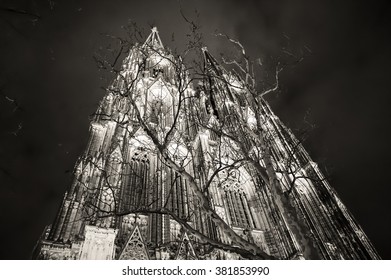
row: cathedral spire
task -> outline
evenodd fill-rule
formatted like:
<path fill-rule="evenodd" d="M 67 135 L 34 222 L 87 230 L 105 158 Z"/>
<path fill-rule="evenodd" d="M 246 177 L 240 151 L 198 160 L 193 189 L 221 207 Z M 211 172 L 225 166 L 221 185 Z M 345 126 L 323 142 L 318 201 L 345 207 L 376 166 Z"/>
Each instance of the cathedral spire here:
<path fill-rule="evenodd" d="M 148 37 L 143 45 L 143 48 L 148 47 L 149 47 L 156 50 L 164 49 L 162 42 L 158 33 L 157 27 L 154 27 L 150 30 L 152 31 Z"/>
<path fill-rule="evenodd" d="M 206 69 L 210 69 L 216 72 L 216 74 L 221 74 L 220 72 L 219 65 L 217 61 L 209 52 L 206 46 L 201 48 L 203 54 L 204 60 L 204 66 Z"/>
<path fill-rule="evenodd" d="M 229 78 L 229 73 L 222 67 L 220 65 L 215 58 L 211 55 L 206 47 L 201 48 L 203 54 L 204 60 L 204 68 L 206 72 L 207 76 L 207 82 L 209 83 L 211 96 L 211 103 L 217 102 L 222 105 L 227 99 L 232 102 L 235 100 L 231 92 Z M 212 88 L 216 86 L 223 90 L 218 91 L 212 90 Z M 217 108 L 217 104 L 213 105 Z"/>

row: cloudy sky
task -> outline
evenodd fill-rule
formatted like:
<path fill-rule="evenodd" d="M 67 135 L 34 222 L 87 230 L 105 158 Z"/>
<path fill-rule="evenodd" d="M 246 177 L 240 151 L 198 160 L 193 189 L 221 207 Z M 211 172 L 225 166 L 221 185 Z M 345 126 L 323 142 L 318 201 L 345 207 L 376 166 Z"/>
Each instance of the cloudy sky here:
<path fill-rule="evenodd" d="M 154 25 L 158 27 L 163 43 L 172 48 L 181 43 L 188 29 L 179 12 L 180 5 L 189 18 L 195 18 L 198 12 L 205 42 L 211 53 L 218 56 L 226 42 L 211 35 L 217 30 L 240 40 L 252 57 L 264 60 L 292 55 L 305 58 L 298 63 L 289 65 L 282 74 L 280 94 L 269 97 L 272 106 L 283 121 L 295 131 L 304 128 L 307 122 L 315 126 L 305 144 L 309 152 L 330 177 L 330 181 L 383 258 L 391 259 L 391 244 L 388 239 L 391 228 L 390 184 L 388 179 L 391 159 L 390 136 L 390 44 L 390 4 L 348 0 L 344 1 L 283 0 L 275 1 L 223 1 L 211 0 L 177 1 L 122 0 L 96 1 L 27 0 L 23 1 L 0 1 L 0 155 L 0 200 L 1 241 L 0 259 L 28 259 L 31 252 L 45 225 L 52 222 L 64 193 L 70 183 L 73 166 L 87 143 L 89 119 L 104 93 L 101 87 L 107 85 L 108 74 L 98 70 L 92 56 L 107 43 L 104 34 L 123 35 L 123 28 L 131 19 L 147 30 Z"/>

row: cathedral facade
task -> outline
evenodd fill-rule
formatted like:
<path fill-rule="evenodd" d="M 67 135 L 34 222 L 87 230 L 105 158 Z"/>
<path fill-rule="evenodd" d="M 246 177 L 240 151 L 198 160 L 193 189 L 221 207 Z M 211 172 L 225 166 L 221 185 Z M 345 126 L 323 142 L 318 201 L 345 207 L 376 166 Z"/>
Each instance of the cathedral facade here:
<path fill-rule="evenodd" d="M 91 123 L 88 145 L 76 164 L 72 184 L 65 194 L 55 220 L 44 231 L 33 253 L 34 259 L 302 259 L 379 259 L 378 255 L 363 231 L 351 215 L 296 137 L 283 124 L 263 99 L 252 99 L 245 82 L 219 65 L 206 48 L 202 49 L 204 73 L 197 78 L 192 77 L 181 59 L 164 48 L 156 27 L 143 44 L 137 44 L 132 47 L 115 79 L 108 89 Z"/>

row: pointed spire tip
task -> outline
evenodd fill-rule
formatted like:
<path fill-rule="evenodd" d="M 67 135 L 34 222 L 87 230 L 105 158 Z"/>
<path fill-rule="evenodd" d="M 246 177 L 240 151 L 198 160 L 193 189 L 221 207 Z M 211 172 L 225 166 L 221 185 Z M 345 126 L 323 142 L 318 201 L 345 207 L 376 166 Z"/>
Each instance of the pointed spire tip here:
<path fill-rule="evenodd" d="M 143 45 L 143 47 L 149 46 L 150 47 L 157 49 L 164 49 L 163 45 L 160 38 L 159 33 L 157 30 L 157 28 L 156 26 L 151 29 L 151 31 L 152 31 L 148 37 Z"/>

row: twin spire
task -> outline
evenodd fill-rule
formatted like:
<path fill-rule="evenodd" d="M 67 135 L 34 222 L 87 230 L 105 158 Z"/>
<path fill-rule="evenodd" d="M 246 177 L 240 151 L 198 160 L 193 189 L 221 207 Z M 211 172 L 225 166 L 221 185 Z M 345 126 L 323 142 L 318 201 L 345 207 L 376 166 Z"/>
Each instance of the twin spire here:
<path fill-rule="evenodd" d="M 154 27 L 150 30 L 152 31 L 146 40 L 143 45 L 143 49 L 145 47 L 150 47 L 153 49 L 157 50 L 164 49 L 164 47 L 160 38 L 159 33 L 157 29 L 157 27 Z M 209 52 L 208 53 L 207 47 L 202 47 L 202 52 L 204 56 L 205 62 L 213 64 L 217 64 L 217 61 L 213 58 Z"/>
<path fill-rule="evenodd" d="M 164 49 L 164 47 L 160 38 L 159 33 L 157 29 L 157 27 L 154 27 L 150 30 L 152 31 L 144 43 L 142 47 L 144 48 L 148 47 L 155 51 L 165 50 Z M 206 46 L 201 48 L 203 54 L 205 66 L 210 67 L 215 71 L 219 73 L 218 66 L 219 65 L 215 58 L 210 54 Z"/>

